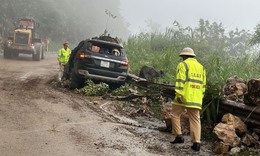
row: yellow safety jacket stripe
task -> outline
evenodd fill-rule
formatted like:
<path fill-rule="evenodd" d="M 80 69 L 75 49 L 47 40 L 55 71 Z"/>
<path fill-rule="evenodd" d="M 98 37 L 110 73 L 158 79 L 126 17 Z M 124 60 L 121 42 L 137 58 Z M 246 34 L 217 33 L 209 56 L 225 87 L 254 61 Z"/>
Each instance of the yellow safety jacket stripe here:
<path fill-rule="evenodd" d="M 185 79 L 184 83 L 187 82 L 193 82 L 203 84 L 203 81 L 189 78 L 188 72 L 189 74 L 189 69 L 187 63 L 185 62 L 180 62 L 184 64 L 186 71 L 186 81 Z M 181 81 L 183 81 L 182 79 Z"/>
<path fill-rule="evenodd" d="M 186 105 L 188 107 L 193 107 L 193 106 L 197 107 L 201 107 L 201 104 L 200 103 L 190 102 L 184 102 L 181 104 L 177 104 L 179 105 L 183 105 L 181 106 Z M 177 100 L 174 100 L 175 103 L 178 103 Z"/>
<path fill-rule="evenodd" d="M 175 84 L 176 88 L 175 87 L 176 96 L 175 101 L 174 99 L 173 104 L 179 105 L 187 107 L 201 109 L 202 101 L 202 99 L 205 93 L 206 83 L 206 74 L 205 70 L 201 64 L 194 58 L 189 58 L 184 61 L 178 64 L 177 71 L 176 75 L 177 75 Z M 185 102 L 181 104 L 177 101 L 178 96 L 179 97 Z"/>

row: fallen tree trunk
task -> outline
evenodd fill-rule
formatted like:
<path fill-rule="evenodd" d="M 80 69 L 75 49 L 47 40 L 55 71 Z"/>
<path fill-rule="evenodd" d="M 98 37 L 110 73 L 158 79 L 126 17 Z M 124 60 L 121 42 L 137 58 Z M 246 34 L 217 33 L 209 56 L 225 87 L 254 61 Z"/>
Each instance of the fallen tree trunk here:
<path fill-rule="evenodd" d="M 129 73 L 127 77 L 127 82 L 140 88 L 147 90 L 155 90 L 156 87 L 156 90 L 160 91 L 160 94 L 165 97 L 174 99 L 173 98 L 175 97 L 175 87 L 174 85 L 158 83 L 150 82 L 145 79 L 142 78 L 135 75 Z"/>

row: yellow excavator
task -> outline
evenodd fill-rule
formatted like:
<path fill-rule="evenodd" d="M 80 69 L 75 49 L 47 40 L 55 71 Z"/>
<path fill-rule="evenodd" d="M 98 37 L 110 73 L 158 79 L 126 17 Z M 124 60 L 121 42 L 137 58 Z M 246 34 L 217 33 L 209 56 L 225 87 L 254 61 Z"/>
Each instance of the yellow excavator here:
<path fill-rule="evenodd" d="M 14 30 L 11 35 L 7 38 L 4 44 L 4 58 L 9 58 L 18 57 L 20 53 L 21 54 L 28 54 L 32 55 L 32 59 L 36 61 L 41 61 L 39 60 L 44 59 L 45 52 L 48 51 L 48 41 L 46 40 L 41 39 L 36 31 L 37 28 L 39 28 L 39 24 L 35 22 L 35 20 L 31 18 L 22 18 L 14 22 Z"/>

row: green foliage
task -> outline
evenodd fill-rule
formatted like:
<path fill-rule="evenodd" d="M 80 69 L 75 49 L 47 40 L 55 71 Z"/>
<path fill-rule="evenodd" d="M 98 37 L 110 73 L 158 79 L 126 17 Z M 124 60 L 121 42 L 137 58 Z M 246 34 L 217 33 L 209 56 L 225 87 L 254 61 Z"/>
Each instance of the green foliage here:
<path fill-rule="evenodd" d="M 249 40 L 251 35 L 247 31 L 235 29 L 234 31 L 226 32 L 221 23 L 219 24 L 215 22 L 211 23 L 209 21 L 205 21 L 201 19 L 198 27 L 193 28 L 189 27 L 184 28 L 179 23 L 175 21 L 173 27 L 165 29 L 165 32 L 160 32 L 140 33 L 139 35 L 131 36 L 125 46 L 128 54 L 129 63 L 131 68 L 131 72 L 138 75 L 140 68 L 144 65 L 148 65 L 152 66 L 157 70 L 161 70 L 165 72 L 165 77 L 157 81 L 170 84 L 174 84 L 175 80 L 176 66 L 180 62 L 179 53 L 185 47 L 191 47 L 195 51 L 197 60 L 203 64 L 207 73 L 207 88 L 203 104 L 202 117 L 208 120 L 209 125 L 217 120 L 218 108 L 218 102 L 223 96 L 222 89 L 228 78 L 235 75 L 248 80 L 252 78 L 259 78 L 259 73 L 260 65 L 256 64 L 257 60 L 256 54 L 252 53 L 252 47 L 249 46 Z"/>
<path fill-rule="evenodd" d="M 109 85 L 105 83 L 101 83 L 103 82 L 96 84 L 92 81 L 91 80 L 87 80 L 87 85 L 84 87 L 80 89 L 77 89 L 75 90 L 77 94 L 78 93 L 88 96 L 100 96 L 106 94 L 109 90 Z"/>
<path fill-rule="evenodd" d="M 251 45 L 255 45 L 260 43 L 260 23 L 258 23 L 255 29 L 255 31 L 251 39 L 250 38 L 250 43 Z"/>
<path fill-rule="evenodd" d="M 153 112 L 153 116 L 159 119 L 160 119 L 160 114 L 162 109 L 162 105 L 157 101 L 153 101 L 151 104 L 151 111 Z"/>
<path fill-rule="evenodd" d="M 126 84 L 122 86 L 114 90 L 113 90 L 111 94 L 115 96 L 124 96 L 129 94 L 129 89 L 130 85 L 128 84 Z"/>
<path fill-rule="evenodd" d="M 241 152 L 237 155 L 240 156 L 259 156 L 259 152 L 255 151 L 244 151 L 242 152 Z"/>

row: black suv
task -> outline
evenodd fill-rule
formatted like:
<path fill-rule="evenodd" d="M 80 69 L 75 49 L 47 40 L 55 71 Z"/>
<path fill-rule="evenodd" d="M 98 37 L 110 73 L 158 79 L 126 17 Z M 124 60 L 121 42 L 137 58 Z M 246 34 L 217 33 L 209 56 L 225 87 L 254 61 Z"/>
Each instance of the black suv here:
<path fill-rule="evenodd" d="M 64 72 L 64 78 L 70 80 L 70 87 L 71 89 L 84 87 L 84 84 L 87 79 L 89 79 L 95 82 L 103 82 L 107 83 L 111 86 L 118 87 L 125 83 L 126 78 L 128 73 L 128 60 L 126 56 L 126 52 L 124 51 L 123 46 L 119 43 L 118 39 L 107 36 L 101 36 L 99 37 L 92 38 L 80 42 L 78 46 L 72 50 L 72 53 Z"/>

